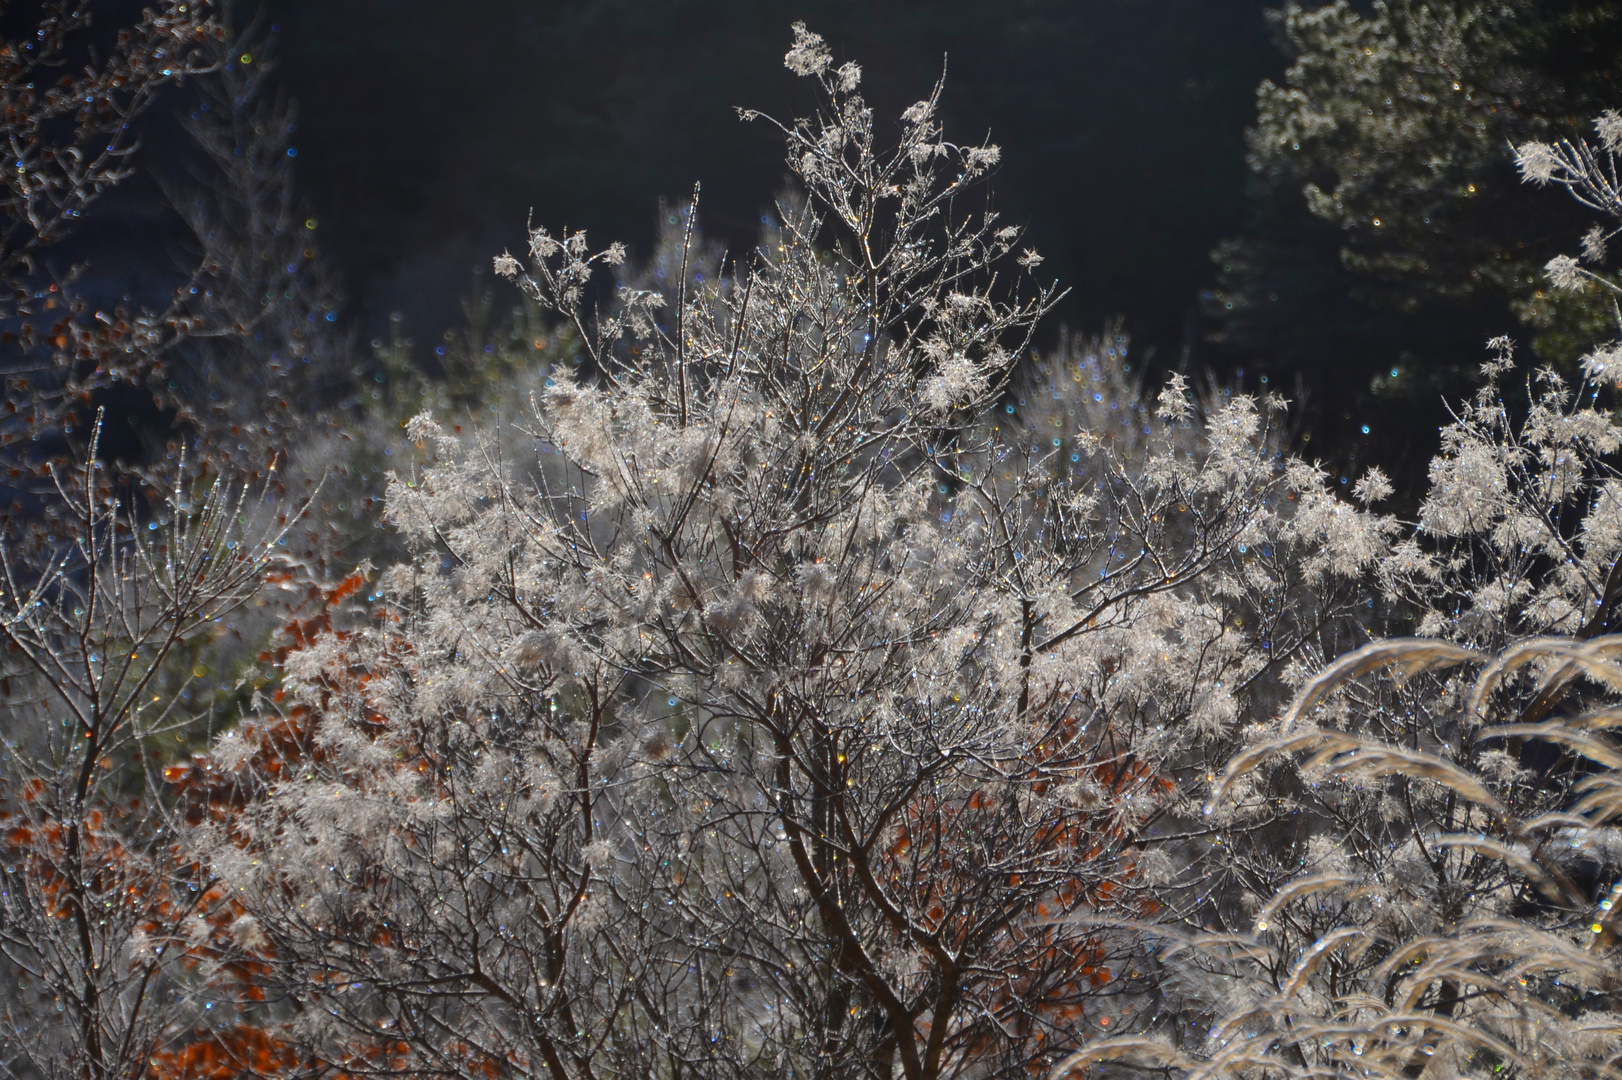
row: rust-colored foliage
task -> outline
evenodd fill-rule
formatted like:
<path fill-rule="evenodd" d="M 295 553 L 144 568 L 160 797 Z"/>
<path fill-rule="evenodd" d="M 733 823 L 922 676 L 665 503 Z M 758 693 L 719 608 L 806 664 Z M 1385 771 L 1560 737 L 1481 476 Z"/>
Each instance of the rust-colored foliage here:
<path fill-rule="evenodd" d="M 48 919 L 84 921 L 89 929 L 110 924 L 134 927 L 133 959 L 113 958 L 116 947 L 89 936 L 91 953 L 131 967 L 115 977 L 145 988 L 162 982 L 165 972 L 190 982 L 190 993 L 217 1003 L 220 1016 L 235 1020 L 166 1038 L 145 1055 L 147 1080 L 215 1080 L 243 1076 L 288 1076 L 332 1070 L 334 1063 L 310 1059 L 286 1030 L 284 1013 L 266 1004 L 266 989 L 277 954 L 241 902 L 198 861 L 188 837 L 155 827 L 161 819 L 197 825 L 222 822 L 312 755 L 306 711 L 294 708 L 273 721 L 246 725 L 242 734 L 254 748 L 231 769 L 222 768 L 211 753 L 162 769 L 176 815 L 161 813 L 141 797 L 103 794 L 74 821 L 70 793 L 39 778 L 24 784 L 0 805 L 0 864 L 12 868 L 11 889 L 31 896 Z M 265 661 L 278 663 L 322 633 L 334 633 L 333 614 L 364 585 L 364 575 L 356 574 L 329 588 L 311 586 L 306 611 L 294 614 Z M 355 1058 L 398 1057 L 401 1047 L 380 1043 L 355 1048 Z M 96 766 L 108 770 L 114 763 L 105 758 Z"/>
<path fill-rule="evenodd" d="M 290 1043 L 257 1026 L 238 1023 L 222 1031 L 200 1031 L 179 1047 L 158 1052 L 152 1056 L 148 1076 L 154 1080 L 235 1080 L 244 1076 L 267 1077 L 297 1075 L 302 1064 Z"/>
<path fill-rule="evenodd" d="M 314 1056 L 291 1036 L 283 1016 L 266 1011 L 267 1021 L 244 1021 L 223 1029 L 199 1029 L 151 1059 L 147 1080 L 226 1080 L 229 1076 L 288 1077 L 317 1073 L 340 1077 L 409 1068 L 412 1054 L 409 1045 L 385 1034 L 326 1049 L 326 1057 Z M 267 792 L 271 786 L 325 759 L 311 735 L 318 711 L 305 704 L 290 704 L 267 717 L 244 721 L 236 733 L 247 749 L 228 767 L 211 751 L 165 769 L 165 776 L 189 826 L 225 825 L 224 835 L 246 848 L 252 841 L 230 826 L 237 813 Z M 183 962 L 212 961 L 218 974 L 216 992 L 236 1002 L 245 1017 L 263 1000 L 277 958 L 276 950 L 241 904 L 222 890 L 209 907 L 210 934 Z M 308 585 L 303 606 L 294 613 L 259 659 L 268 668 L 280 671 L 291 657 L 325 635 L 344 641 L 353 633 L 339 625 L 368 581 L 365 572 L 354 572 L 333 585 Z M 366 685 L 381 672 L 352 669 L 353 688 L 329 682 L 320 698 Z M 384 729 L 387 719 L 373 712 L 369 719 L 375 732 Z M 269 696 L 279 706 L 287 697 L 279 688 Z M 472 1048 L 466 1048 L 469 1060 L 478 1058 Z M 386 938 L 388 930 L 379 926 L 376 933 Z M 493 1067 L 484 1071 L 493 1076 L 502 1071 Z"/>
<path fill-rule="evenodd" d="M 997 1019 L 997 1029 L 964 1049 L 968 1057 L 992 1052 L 995 1042 L 1013 1035 L 1023 1043 L 1027 1072 L 1043 1074 L 1047 1054 L 1070 1046 L 1092 1000 L 1115 979 L 1103 946 L 1075 925 L 1073 917 L 1088 910 L 1126 910 L 1134 916 L 1153 915 L 1154 902 L 1124 894 L 1123 885 L 1135 876 L 1129 863 L 1123 873 L 1085 876 L 1081 869 L 1109 857 L 1129 840 L 1129 827 L 1119 812 L 1124 796 L 1165 793 L 1173 783 L 1136 760 L 1098 760 L 1075 719 L 1067 717 L 1003 779 L 1001 790 L 982 785 L 950 801 L 936 796 L 917 797 L 907 808 L 879 862 L 878 875 L 914 914 L 921 929 L 940 938 L 957 956 L 973 953 L 976 970 L 995 975 L 978 981 L 976 1010 Z M 1096 807 L 1022 822 L 1010 804 L 1019 788 L 1041 797 L 1061 781 L 1085 778 L 1098 791 Z M 1023 852 L 1018 871 L 1005 876 L 1002 900 L 989 899 L 994 916 L 988 921 L 986 903 L 964 903 L 963 897 L 991 898 L 984 886 L 986 853 L 1011 847 Z M 996 932 L 986 934 L 987 921 L 998 923 Z"/>

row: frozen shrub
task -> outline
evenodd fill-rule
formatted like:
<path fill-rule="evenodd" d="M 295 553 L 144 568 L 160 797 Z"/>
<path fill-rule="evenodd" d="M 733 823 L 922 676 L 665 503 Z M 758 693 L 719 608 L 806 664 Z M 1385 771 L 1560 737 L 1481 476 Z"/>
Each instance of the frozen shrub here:
<path fill-rule="evenodd" d="M 1179 378 L 1148 399 L 1125 374 L 1124 341 L 1071 342 L 1013 391 L 1012 375 L 1055 292 L 1033 276 L 1040 260 L 969 191 L 997 161 L 997 148 L 947 142 L 936 117 L 942 86 L 903 113 L 897 145 L 881 147 L 854 65 L 834 69 L 822 39 L 799 26 L 786 64 L 821 89 L 817 116 L 780 125 L 798 182 L 750 256 L 721 265 L 696 241 L 697 198 L 653 275 L 629 274 L 599 319 L 593 283 L 626 252 L 537 228 L 524 257 L 500 255 L 494 267 L 573 331 L 583 361 L 551 369 L 521 423 L 461 425 L 425 414 L 408 426 L 421 461 L 391 483 L 388 516 L 416 556 L 379 576 L 376 621 L 317 634 L 287 656 L 285 698 L 254 730 L 307 732 L 287 768 L 200 840 L 270 942 L 288 993 L 310 1005 L 290 1027 L 323 1060 L 467 1073 L 518 1068 L 551 1075 L 1014 1076 L 1045 1068 L 1092 1024 L 1107 1026 L 1157 992 L 1135 936 L 1102 926 L 1156 918 L 1186 853 L 1160 826 L 1196 815 L 1215 754 L 1238 738 L 1245 712 L 1323 654 L 1325 625 L 1348 625 L 1354 589 L 1384 557 L 1392 522 L 1332 494 L 1319 470 L 1282 455 L 1272 425 L 1282 403 L 1217 392 L 1199 400 Z M 257 750 L 221 768 L 255 768 Z"/>
<path fill-rule="evenodd" d="M 1304 683 L 1277 725 L 1262 728 L 1216 777 L 1204 813 L 1220 842 L 1203 916 L 1192 929 L 1163 922 L 1150 932 L 1175 987 L 1175 1006 L 1127 1036 L 1097 1041 L 1066 1060 L 1065 1071 L 1100 1066 L 1196 1076 L 1609 1076 L 1615 1072 L 1622 1032 L 1611 1004 L 1618 986 L 1613 915 L 1619 893 L 1617 695 L 1622 686 L 1617 606 L 1622 589 L 1616 457 L 1622 438 L 1608 394 L 1617 386 L 1615 343 L 1590 352 L 1575 385 L 1547 368 L 1533 373 L 1519 402 L 1504 387 L 1514 368 L 1508 341 L 1498 340 L 1483 370 L 1484 385 L 1445 428 L 1415 529 L 1375 561 L 1384 598 L 1416 623 L 1421 637 L 1377 640 L 1344 655 Z M 1527 144 L 1517 151 L 1524 176 L 1533 183 L 1558 182 L 1609 220 L 1583 238 L 1584 265 L 1564 255 L 1547 268 L 1554 286 L 1617 288 L 1598 265 L 1622 215 L 1615 184 L 1616 118 L 1608 113 L 1596 123 L 1603 146 Z"/>

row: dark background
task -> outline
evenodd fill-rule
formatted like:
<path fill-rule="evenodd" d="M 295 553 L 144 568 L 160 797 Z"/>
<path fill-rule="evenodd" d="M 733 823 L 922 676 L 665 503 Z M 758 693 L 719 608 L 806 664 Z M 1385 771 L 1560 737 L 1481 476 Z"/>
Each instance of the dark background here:
<path fill-rule="evenodd" d="M 1245 132 L 1256 121 L 1258 83 L 1281 79 L 1291 60 L 1271 0 L 460 0 L 215 0 L 228 6 L 272 92 L 297 103 L 292 178 L 324 273 L 338 288 L 326 363 L 305 370 L 333 402 L 375 383 L 402 354 L 373 355 L 397 313 L 426 374 L 443 375 L 433 346 L 465 323 L 463 300 L 488 293 L 500 314 L 518 293 L 489 273 L 493 254 L 525 251 L 525 224 L 589 229 L 593 247 L 624 240 L 635 258 L 650 253 L 664 201 L 682 201 L 702 182 L 701 227 L 736 254 L 753 246 L 761 217 L 788 180 L 782 137 L 767 123 L 740 121 L 739 106 L 791 120 L 814 109 L 814 87 L 782 66 L 795 19 L 827 38 L 837 62 L 859 61 L 882 139 L 946 69 L 942 121 L 954 141 L 995 140 L 1004 152 L 990 185 L 994 203 L 1046 259 L 1042 269 L 1069 291 L 1035 343 L 1047 350 L 1065 329 L 1090 335 L 1120 317 L 1132 341 L 1133 370 L 1155 382 L 1168 368 L 1287 396 L 1295 449 L 1350 479 L 1372 463 L 1391 472 L 1403 505 L 1416 504 L 1449 402 L 1473 391 L 1487 338 L 1503 334 L 1540 349 L 1505 289 L 1470 286 L 1473 264 L 1381 282 L 1346 265 L 1357 228 L 1309 214 L 1301 184 L 1335 185 L 1341 163 L 1390 148 L 1356 144 L 1357 132 L 1328 135 L 1318 163 L 1299 170 L 1247 167 Z M 1394 149 L 1397 161 L 1457 152 L 1476 164 L 1467 178 L 1503 196 L 1470 218 L 1444 178 L 1414 197 L 1448 212 L 1404 251 L 1476 250 L 1515 259 L 1520 292 L 1531 295 L 1550 253 L 1573 250 L 1589 217 L 1561 194 L 1520 184 L 1508 147 L 1524 138 L 1587 132 L 1585 119 L 1619 102 L 1611 90 L 1622 59 L 1622 10 L 1611 0 L 1417 0 L 1389 5 L 1397 37 L 1427 3 L 1497 23 L 1461 62 L 1484 104 L 1464 122 Z M 53 259 L 89 265 L 80 288 L 96 305 L 124 299 L 159 308 L 197 252 L 171 205 L 212 183 L 179 119 L 197 116 L 199 85 L 175 87 L 141 120 L 143 145 L 133 178 L 108 194 Z M 1311 108 L 1392 107 L 1391 87 L 1350 77 L 1314 91 Z M 134 20 L 142 0 L 95 0 L 99 34 Z M 34 7 L 0 5 L 0 29 L 27 31 Z M 1394 111 L 1426 127 L 1431 106 L 1398 93 Z M 1381 193 L 1406 191 L 1402 170 L 1375 178 Z M 1588 348 L 1610 325 L 1584 328 L 1571 339 Z M 1333 59 L 1351 72 L 1362 62 L 1348 44 Z M 1574 369 L 1576 351 L 1531 357 Z M 253 371 L 242 371 L 241 400 L 254 399 Z M 1524 253 L 1514 229 L 1538 233 Z"/>
<path fill-rule="evenodd" d="M 348 315 L 368 337 L 381 332 L 391 311 L 403 312 L 417 341 L 430 341 L 461 320 L 459 300 L 504 246 L 522 251 L 525 223 L 589 228 L 594 244 L 619 239 L 646 253 L 661 199 L 681 199 L 703 182 L 702 224 L 736 249 L 751 242 L 757 221 L 786 177 L 781 139 L 766 124 L 740 122 L 737 105 L 791 118 L 811 107 L 810 89 L 781 65 L 797 18 L 828 39 L 837 58 L 863 64 L 863 91 L 882 117 L 896 117 L 948 69 L 943 117 L 949 137 L 972 142 L 989 134 L 1005 151 L 992 191 L 1007 220 L 1026 225 L 1050 272 L 1072 290 L 1054 324 L 1089 330 L 1123 314 L 1139 355 L 1152 346 L 1163 364 L 1199 348 L 1198 293 L 1212 281 L 1211 247 L 1242 227 L 1245 203 L 1244 127 L 1253 119 L 1255 85 L 1285 67 L 1256 0 L 800 0 L 435 0 L 271 0 L 263 10 L 282 87 L 299 102 L 299 183 L 319 220 L 322 247 L 343 273 Z"/>

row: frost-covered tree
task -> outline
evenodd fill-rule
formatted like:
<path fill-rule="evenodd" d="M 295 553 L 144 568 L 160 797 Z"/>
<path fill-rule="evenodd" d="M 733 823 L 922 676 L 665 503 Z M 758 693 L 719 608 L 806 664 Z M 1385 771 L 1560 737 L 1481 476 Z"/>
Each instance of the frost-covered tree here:
<path fill-rule="evenodd" d="M 1617 705 L 1622 536 L 1615 457 L 1622 438 L 1609 397 L 1616 385 L 1617 343 L 1589 352 L 1575 387 L 1547 368 L 1534 373 L 1520 407 L 1502 385 L 1514 366 L 1502 340 L 1484 369 L 1484 386 L 1444 431 L 1415 529 L 1380 560 L 1377 576 L 1387 599 L 1412 615 L 1422 636 L 1375 641 L 1342 657 L 1303 683 L 1278 722 L 1258 725 L 1247 747 L 1217 775 L 1203 816 L 1222 832 L 1230 889 L 1214 934 L 1161 925 L 1152 935 L 1171 961 L 1183 1007 L 1125 1038 L 1098 1042 L 1070 1060 L 1075 1068 L 1103 1063 L 1198 1076 L 1611 1076 L 1622 1044 L 1613 1003 L 1619 983 L 1612 912 L 1618 901 Z M 1595 122 L 1601 145 L 1524 143 L 1517 158 L 1528 181 L 1561 184 L 1608 219 L 1584 239 L 1584 259 L 1598 264 L 1622 214 L 1614 177 L 1622 124 L 1609 112 Z M 1545 271 L 1556 289 L 1616 287 L 1603 272 L 1558 255 Z"/>
<path fill-rule="evenodd" d="M 287 182 L 285 110 L 256 107 L 262 83 L 245 61 L 260 39 L 231 25 L 228 8 L 197 1 L 153 4 L 126 27 L 93 25 L 96 4 L 55 1 L 8 10 L 0 54 L 1 129 L 11 160 L 0 191 L 0 479 L 0 869 L 0 1073 L 12 1077 L 119 1078 L 194 1073 L 218 982 L 241 986 L 231 925 L 241 913 L 181 840 L 186 823 L 173 786 L 176 760 L 229 716 L 257 635 L 274 624 L 278 591 L 265 589 L 270 566 L 288 572 L 286 542 L 300 513 L 276 486 L 276 452 L 290 441 L 302 372 L 275 364 L 322 310 L 322 284 L 306 271 L 314 259 Z M 213 104 L 193 115 L 193 141 L 213 167 L 182 200 L 197 261 L 173 274 L 157 309 L 130 302 L 97 310 L 84 291 L 83 264 L 62 265 L 64 254 L 107 255 L 95 218 L 102 199 L 133 176 L 144 116 L 183 85 Z M 108 448 L 108 411 L 124 421 L 154 396 L 199 451 L 154 447 L 134 464 Z M 236 382 L 234 411 L 204 407 L 209 369 L 256 373 Z M 234 464 L 262 476 L 251 486 L 218 475 Z M 269 1047 L 261 1033 L 247 1032 L 236 1048 Z"/>
<path fill-rule="evenodd" d="M 0 998 L 0 1069 L 7 1077 L 133 1080 L 184 1038 L 207 1005 L 196 989 L 210 979 L 214 939 L 233 918 L 230 898 L 183 844 L 184 823 L 166 789 L 174 739 L 193 725 L 193 677 L 173 677 L 259 593 L 284 531 L 273 520 L 254 530 L 256 496 L 218 484 L 195 492 L 179 484 L 145 526 L 100 471 L 93 438 L 78 476 L 55 474 L 59 505 L 46 562 L 33 547 L 0 543 L 0 692 L 4 701 L 4 749 L 0 753 L 0 844 L 4 886 L 0 893 L 0 956 L 8 982 Z"/>
<path fill-rule="evenodd" d="M 1124 341 L 1074 342 L 1011 382 L 1054 292 L 977 190 L 999 151 L 947 142 L 937 118 L 942 86 L 902 114 L 896 145 L 882 147 L 854 63 L 835 68 L 823 40 L 798 25 L 786 65 L 821 91 L 816 116 L 780 126 L 802 194 L 785 199 L 754 253 L 713 265 L 695 241 L 696 199 L 659 274 L 623 277 L 599 316 L 593 278 L 624 263 L 619 245 L 593 252 L 583 234 L 532 231 L 527 262 L 503 254 L 495 268 L 572 330 L 585 356 L 537 377 L 525 421 L 472 427 L 424 415 L 410 425 L 421 461 L 392 484 L 388 514 L 417 556 L 379 574 L 371 606 L 288 652 L 281 698 L 217 747 L 207 769 L 245 793 L 240 809 L 197 833 L 199 850 L 247 909 L 288 1000 L 287 1031 L 326 1063 L 441 1075 L 947 1077 L 1030 1075 L 1095 1031 L 1155 1002 L 1159 977 L 1133 935 L 1105 927 L 1154 918 L 1196 891 L 1178 872 L 1186 850 L 1206 843 L 1195 801 L 1247 708 L 1277 696 L 1279 673 L 1337 653 L 1333 631 L 1353 628 L 1354 586 L 1386 552 L 1391 522 L 1331 493 L 1324 474 L 1277 449 L 1276 402 L 1217 392 L 1198 399 L 1180 378 L 1150 399 L 1124 373 Z M 1358 488 L 1372 502 L 1387 490 L 1377 474 Z"/>

